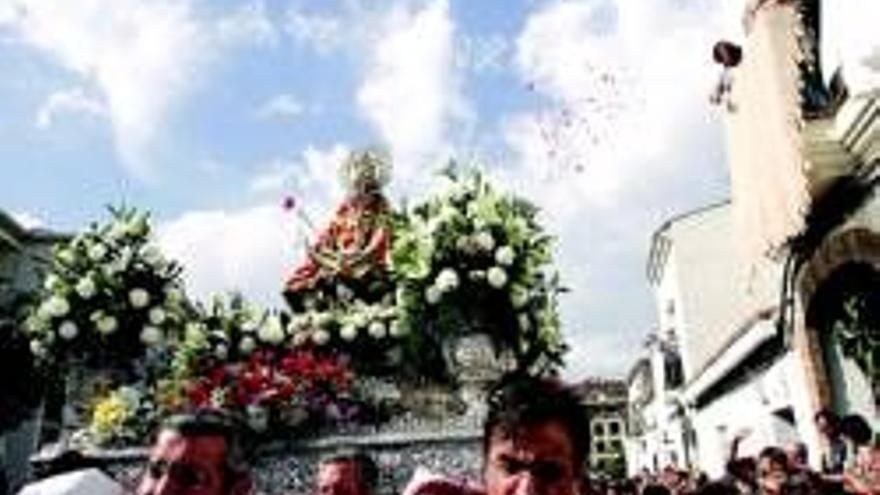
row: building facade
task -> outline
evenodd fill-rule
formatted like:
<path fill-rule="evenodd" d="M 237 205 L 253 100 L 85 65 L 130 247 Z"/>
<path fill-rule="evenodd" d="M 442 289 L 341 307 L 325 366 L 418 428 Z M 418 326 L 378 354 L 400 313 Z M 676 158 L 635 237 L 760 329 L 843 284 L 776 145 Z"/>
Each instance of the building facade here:
<path fill-rule="evenodd" d="M 4 212 L 0 210 L 0 320 L 7 322 L 19 321 L 20 312 L 29 295 L 41 285 L 44 271 L 50 258 L 52 246 L 66 237 L 46 231 L 26 229 Z M 9 489 L 14 493 L 28 478 L 30 470 L 29 457 L 36 446 L 39 418 L 23 422 L 10 431 L 0 431 L 0 469 L 4 470 Z M 11 413 L 4 409 L 3 414 Z M 4 325 L 0 328 L 10 328 Z"/>
<path fill-rule="evenodd" d="M 777 264 L 783 267 L 777 286 L 781 305 L 776 320 L 787 350 L 793 352 L 793 366 L 800 368 L 806 382 L 809 411 L 830 408 L 841 414 L 859 413 L 878 427 L 878 405 L 880 340 L 880 210 L 876 191 L 880 176 L 880 36 L 875 23 L 880 10 L 876 2 L 852 0 L 786 2 L 777 0 L 747 2 L 741 61 L 728 68 L 731 76 L 729 103 L 721 112 L 726 123 L 736 232 L 746 254 L 742 270 L 767 273 L 767 266 Z M 816 448 L 823 447 L 809 417 L 803 416 L 808 425 L 800 435 Z"/>
<path fill-rule="evenodd" d="M 646 341 L 640 358 L 630 372 L 627 381 L 628 420 L 625 447 L 628 475 L 632 476 L 644 471 L 656 472 L 668 466 L 684 468 L 692 464 L 690 435 L 681 398 L 683 379 L 682 363 L 677 339 L 674 333 L 659 334 L 654 332 Z"/>
<path fill-rule="evenodd" d="M 588 412 L 590 431 L 590 473 L 594 475 L 618 478 L 624 474 L 626 465 L 624 443 L 626 431 L 626 422 L 627 402 L 626 385 L 624 380 L 596 378 L 588 378 L 574 387 Z"/>
<path fill-rule="evenodd" d="M 798 438 L 795 409 L 802 415 L 811 413 L 803 404 L 803 381 L 790 366 L 791 357 L 779 338 L 773 323 L 777 301 L 774 289 L 780 273 L 778 267 L 768 263 L 761 274 L 740 269 L 744 261 L 743 252 L 734 235 L 734 204 L 723 202 L 679 215 L 667 221 L 653 234 L 646 276 L 654 291 L 661 333 L 675 335 L 682 366 L 681 385 L 675 393 L 677 433 L 682 439 L 682 450 L 689 466 L 698 466 L 714 477 L 723 474 L 733 436 L 747 430 L 751 432 L 743 444 L 743 453 L 754 454 L 764 445 L 781 445 Z"/>

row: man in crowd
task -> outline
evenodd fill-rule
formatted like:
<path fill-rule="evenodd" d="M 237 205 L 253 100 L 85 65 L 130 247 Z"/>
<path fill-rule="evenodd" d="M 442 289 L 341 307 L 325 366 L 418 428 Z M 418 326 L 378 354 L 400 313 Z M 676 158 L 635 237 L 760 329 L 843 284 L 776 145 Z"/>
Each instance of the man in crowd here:
<path fill-rule="evenodd" d="M 201 410 L 191 414 L 174 416 L 163 422 L 151 451 L 146 469 L 137 492 L 138 495 L 246 495 L 252 492 L 252 482 L 242 440 L 243 429 L 227 415 L 214 410 Z"/>
<path fill-rule="evenodd" d="M 484 464 L 483 471 L 486 495 L 575 495 L 583 493 L 583 471 L 587 457 L 589 442 L 588 416 L 575 395 L 570 390 L 554 380 L 517 376 L 504 378 L 490 393 L 488 415 L 484 424 L 483 441 Z"/>
<path fill-rule="evenodd" d="M 846 444 L 840 433 L 840 420 L 836 413 L 827 409 L 822 409 L 815 414 L 814 420 L 818 430 L 828 443 L 828 453 L 822 457 L 822 472 L 826 474 L 832 474 L 837 475 L 843 472 L 847 458 L 847 451 Z"/>
<path fill-rule="evenodd" d="M 318 468 L 317 479 L 317 495 L 370 495 L 374 492 L 378 479 L 378 469 L 373 460 L 366 454 L 359 452 L 348 452 L 339 454 L 322 460 Z"/>
<path fill-rule="evenodd" d="M 783 449 L 776 447 L 765 447 L 758 456 L 757 475 L 758 493 L 766 495 L 777 495 L 788 493 L 787 487 L 789 486 L 789 459 L 786 453 Z"/>

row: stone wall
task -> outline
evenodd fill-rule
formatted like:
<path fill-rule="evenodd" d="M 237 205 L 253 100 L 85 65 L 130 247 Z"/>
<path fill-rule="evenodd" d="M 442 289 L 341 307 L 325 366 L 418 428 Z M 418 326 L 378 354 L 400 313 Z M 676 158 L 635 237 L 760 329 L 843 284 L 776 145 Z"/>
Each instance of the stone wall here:
<path fill-rule="evenodd" d="M 358 448 L 371 455 L 377 463 L 380 474 L 378 495 L 389 495 L 401 493 L 418 465 L 452 477 L 478 480 L 482 463 L 480 435 L 475 429 L 462 430 L 442 430 L 401 433 L 382 433 L 327 437 L 303 442 L 275 443 L 261 448 L 254 461 L 257 493 L 261 495 L 310 495 L 314 493 L 315 471 L 320 459 L 342 449 Z M 127 449 L 115 451 L 92 452 L 87 454 L 90 460 L 101 465 L 126 487 L 135 487 L 143 466 L 147 451 L 143 449 Z M 38 464 L 49 459 L 35 459 Z"/>

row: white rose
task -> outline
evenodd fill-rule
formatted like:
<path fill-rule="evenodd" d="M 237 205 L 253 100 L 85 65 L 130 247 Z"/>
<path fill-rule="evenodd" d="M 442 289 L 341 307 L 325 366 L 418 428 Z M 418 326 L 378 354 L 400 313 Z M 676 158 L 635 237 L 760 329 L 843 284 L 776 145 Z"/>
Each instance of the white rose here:
<path fill-rule="evenodd" d="M 182 302 L 183 298 L 183 293 L 179 288 L 171 286 L 172 287 L 167 287 L 165 291 L 166 295 L 166 299 L 169 304 L 176 304 Z"/>
<path fill-rule="evenodd" d="M 455 270 L 451 268 L 444 268 L 439 274 L 434 284 L 443 292 L 447 292 L 453 290 L 459 286 L 459 277 Z"/>
<path fill-rule="evenodd" d="M 511 289 L 511 294 L 510 294 L 512 306 L 516 309 L 520 309 L 524 307 L 528 303 L 529 299 L 529 295 L 527 290 L 523 287 L 518 285 L 514 285 Z"/>
<path fill-rule="evenodd" d="M 134 256 L 134 254 L 131 247 L 125 246 L 120 250 L 118 260 L 117 258 L 116 262 L 119 266 L 119 271 L 123 271 L 128 268 Z"/>
<path fill-rule="evenodd" d="M 486 271 L 484 270 L 473 270 L 468 273 L 468 278 L 473 281 L 478 281 L 485 280 L 486 276 Z"/>
<path fill-rule="evenodd" d="M 58 329 L 58 333 L 61 338 L 65 340 L 72 340 L 77 336 L 78 332 L 78 327 L 73 321 L 67 320 L 60 325 Z"/>
<path fill-rule="evenodd" d="M 95 262 L 99 262 L 103 260 L 107 254 L 107 248 L 102 242 L 96 242 L 90 246 L 88 250 L 88 255 L 91 260 Z"/>
<path fill-rule="evenodd" d="M 108 335 L 116 331 L 118 326 L 118 322 L 116 318 L 112 316 L 104 316 L 97 320 L 96 327 L 101 334 Z"/>
<path fill-rule="evenodd" d="M 256 331 L 260 326 L 258 320 L 251 318 L 249 318 L 242 322 L 241 326 L 241 330 L 246 333 L 252 333 Z"/>
<path fill-rule="evenodd" d="M 399 320 L 395 320 L 390 323 L 389 328 L 389 333 L 391 336 L 396 338 L 404 336 L 408 333 L 409 330 L 408 325 Z"/>
<path fill-rule="evenodd" d="M 369 319 L 364 311 L 355 314 L 352 318 L 352 322 L 356 327 L 361 328 L 365 327 L 369 324 Z"/>
<path fill-rule="evenodd" d="M 153 346 L 159 344 L 162 340 L 162 334 L 161 330 L 154 326 L 148 325 L 141 330 L 140 336 L 140 341 L 144 344 L 149 346 Z"/>
<path fill-rule="evenodd" d="M 495 255 L 495 259 L 498 264 L 504 266 L 509 266 L 513 264 L 515 257 L 515 253 L 512 247 L 508 246 L 502 246 L 496 250 Z"/>
<path fill-rule="evenodd" d="M 46 354 L 46 350 L 43 344 L 38 340 L 32 340 L 30 343 L 30 349 L 33 355 L 39 358 L 43 358 Z"/>
<path fill-rule="evenodd" d="M 379 321 L 375 321 L 370 324 L 368 331 L 369 335 L 375 339 L 381 339 L 385 337 L 387 333 L 387 330 L 385 324 Z"/>
<path fill-rule="evenodd" d="M 330 338 L 330 334 L 324 330 L 318 330 L 313 333 L 311 337 L 313 341 L 316 345 L 322 346 L 329 342 Z"/>
<path fill-rule="evenodd" d="M 47 305 L 46 309 L 48 314 L 53 317 L 62 317 L 68 314 L 70 310 L 70 305 L 66 298 L 59 296 L 52 296 L 47 301 Z"/>
<path fill-rule="evenodd" d="M 214 355 L 217 359 L 222 361 L 227 359 L 228 355 L 228 347 L 224 344 L 218 344 L 214 349 Z"/>
<path fill-rule="evenodd" d="M 166 314 L 164 310 L 160 307 L 154 307 L 149 311 L 148 316 L 150 322 L 154 325 L 162 325 L 166 318 Z"/>
<path fill-rule="evenodd" d="M 467 252 L 470 250 L 471 245 L 471 241 L 469 236 L 459 236 L 456 241 L 455 246 L 458 251 Z"/>
<path fill-rule="evenodd" d="M 261 341 L 275 345 L 279 344 L 285 340 L 285 334 L 281 322 L 277 316 L 271 316 L 267 318 L 265 323 L 260 328 L 258 332 L 258 336 Z"/>
<path fill-rule="evenodd" d="M 425 297 L 427 302 L 432 305 L 436 304 L 441 300 L 442 293 L 437 287 L 432 285 L 426 289 L 425 293 Z"/>
<path fill-rule="evenodd" d="M 527 314 L 521 313 L 518 317 L 518 321 L 520 328 L 524 331 L 528 331 L 531 327 L 531 322 Z"/>
<path fill-rule="evenodd" d="M 247 355 L 251 353 L 255 350 L 256 346 L 256 342 L 253 338 L 249 336 L 244 336 L 246 337 L 242 338 L 239 344 L 239 349 L 242 353 Z"/>
<path fill-rule="evenodd" d="M 159 264 L 162 260 L 162 256 L 161 252 L 155 245 L 150 245 L 142 250 L 142 256 L 145 262 L 149 265 L 154 266 Z"/>
<path fill-rule="evenodd" d="M 150 298 L 149 293 L 145 290 L 141 288 L 135 288 L 129 292 L 129 301 L 133 308 L 138 309 L 144 308 L 149 304 Z"/>
<path fill-rule="evenodd" d="M 477 244 L 483 251 L 490 252 L 495 248 L 495 241 L 490 232 L 483 231 L 476 234 L 475 239 Z"/>
<path fill-rule="evenodd" d="M 493 266 L 488 270 L 487 275 L 488 284 L 494 288 L 499 289 L 503 287 L 507 282 L 507 276 L 506 272 L 501 267 Z"/>
<path fill-rule="evenodd" d="M 89 299 L 95 295 L 96 289 L 94 281 L 92 278 L 87 276 L 80 279 L 77 283 L 75 289 L 78 294 L 85 300 Z"/>
<path fill-rule="evenodd" d="M 58 252 L 57 258 L 62 264 L 67 265 L 72 265 L 75 261 L 75 254 L 71 249 L 65 248 Z"/>
<path fill-rule="evenodd" d="M 206 328 L 204 324 L 195 322 L 191 322 L 186 324 L 185 329 L 185 339 L 187 340 L 198 341 L 204 338 L 204 334 L 206 333 Z"/>
<path fill-rule="evenodd" d="M 314 324 L 319 327 L 325 327 L 333 322 L 333 317 L 331 313 L 327 312 L 317 313 L 314 317 Z"/>
<path fill-rule="evenodd" d="M 294 346 L 301 346 L 305 344 L 309 339 L 309 335 L 305 332 L 299 332 L 293 334 L 292 342 Z"/>
<path fill-rule="evenodd" d="M 61 280 L 59 276 L 53 273 L 47 275 L 44 281 L 44 288 L 48 291 L 55 291 L 59 289 L 61 284 Z"/>
<path fill-rule="evenodd" d="M 356 339 L 358 331 L 356 325 L 349 324 L 342 327 L 340 331 L 340 337 L 344 340 L 350 342 Z"/>

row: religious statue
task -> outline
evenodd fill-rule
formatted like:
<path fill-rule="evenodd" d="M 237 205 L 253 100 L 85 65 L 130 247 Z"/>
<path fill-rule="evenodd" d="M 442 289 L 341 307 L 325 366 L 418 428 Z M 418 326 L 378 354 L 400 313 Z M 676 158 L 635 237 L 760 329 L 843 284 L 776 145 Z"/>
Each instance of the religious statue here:
<path fill-rule="evenodd" d="M 286 283 L 286 293 L 299 293 L 321 287 L 321 282 L 344 281 L 361 279 L 375 269 L 384 270 L 387 266 L 391 239 L 390 208 L 382 190 L 390 175 L 390 160 L 374 150 L 352 152 L 341 168 L 341 178 L 347 190 L 347 197 L 337 210 L 328 225 L 308 248 L 306 261 L 295 270 Z"/>

